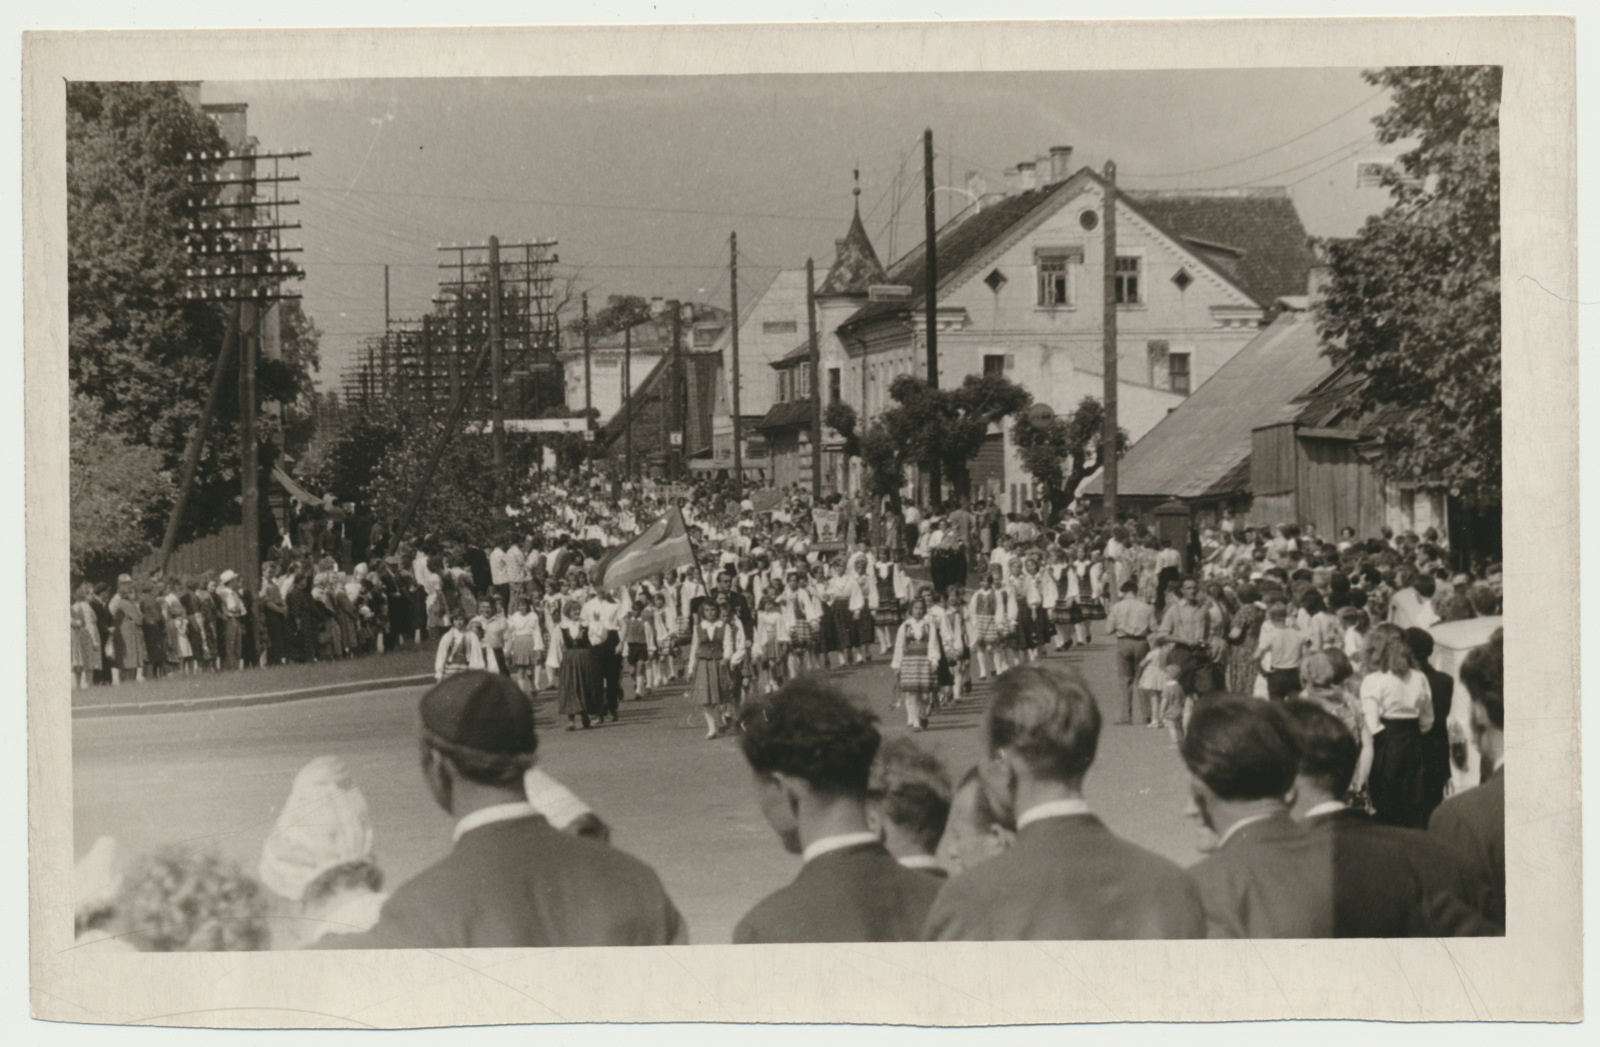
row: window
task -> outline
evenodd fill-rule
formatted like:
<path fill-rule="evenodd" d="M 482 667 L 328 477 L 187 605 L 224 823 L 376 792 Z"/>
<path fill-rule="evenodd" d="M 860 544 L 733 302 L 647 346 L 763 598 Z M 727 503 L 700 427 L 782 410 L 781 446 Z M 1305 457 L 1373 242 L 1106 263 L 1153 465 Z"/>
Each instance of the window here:
<path fill-rule="evenodd" d="M 1142 300 L 1140 296 L 1140 277 L 1141 261 L 1138 257 L 1118 256 L 1115 261 L 1115 299 L 1117 304 L 1124 305 L 1139 304 Z"/>
<path fill-rule="evenodd" d="M 797 369 L 797 383 L 795 391 L 795 399 L 807 399 L 811 396 L 812 384 L 812 372 L 810 362 L 801 364 Z"/>
<path fill-rule="evenodd" d="M 1169 387 L 1172 392 L 1185 396 L 1189 395 L 1191 388 L 1190 355 L 1186 352 L 1173 352 L 1168 354 L 1167 361 L 1167 370 L 1170 383 Z"/>
<path fill-rule="evenodd" d="M 1002 354 L 986 354 L 983 358 L 983 376 L 1004 375 L 1006 357 Z"/>
<path fill-rule="evenodd" d="M 1038 287 L 1037 304 L 1043 307 L 1073 306 L 1076 278 L 1075 267 L 1083 261 L 1083 251 L 1081 247 L 1064 248 L 1041 248 L 1035 251 L 1035 262 L 1038 275 Z"/>
<path fill-rule="evenodd" d="M 790 320 L 788 321 L 768 321 L 763 323 L 763 334 L 769 335 L 797 333 L 797 321 Z"/>
<path fill-rule="evenodd" d="M 840 368 L 829 368 L 828 375 L 829 403 L 836 403 L 840 401 L 841 397 L 842 376 Z"/>
<path fill-rule="evenodd" d="M 792 375 L 790 371 L 784 370 L 777 373 L 778 386 L 777 401 L 781 403 L 791 400 Z"/>

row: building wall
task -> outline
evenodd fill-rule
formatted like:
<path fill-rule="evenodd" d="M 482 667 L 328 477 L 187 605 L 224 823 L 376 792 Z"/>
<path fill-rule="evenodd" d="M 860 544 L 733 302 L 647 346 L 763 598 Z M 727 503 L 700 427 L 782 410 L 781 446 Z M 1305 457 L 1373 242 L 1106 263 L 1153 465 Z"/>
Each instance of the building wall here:
<path fill-rule="evenodd" d="M 623 401 L 624 351 L 617 349 L 591 349 L 591 365 L 594 387 L 592 404 L 599 413 L 599 423 L 604 424 L 620 411 Z M 567 350 L 557 356 L 562 366 L 565 402 L 572 410 L 581 410 L 585 402 L 583 352 Z M 652 370 L 665 354 L 659 347 L 632 350 L 631 373 L 633 392 L 638 391 Z"/>
<path fill-rule="evenodd" d="M 780 270 L 761 294 L 742 302 L 739 331 L 740 351 L 740 407 L 743 415 L 762 416 L 776 402 L 777 378 L 771 365 L 807 338 L 806 285 L 804 268 Z M 731 332 L 725 332 L 714 345 L 730 363 L 722 379 L 726 401 L 731 406 Z M 718 412 L 725 416 L 730 406 Z"/>

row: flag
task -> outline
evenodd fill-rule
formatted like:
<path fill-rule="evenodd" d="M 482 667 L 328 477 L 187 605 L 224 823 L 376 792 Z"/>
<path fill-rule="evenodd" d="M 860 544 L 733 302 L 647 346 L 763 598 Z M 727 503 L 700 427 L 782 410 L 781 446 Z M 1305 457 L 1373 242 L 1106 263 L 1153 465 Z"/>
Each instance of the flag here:
<path fill-rule="evenodd" d="M 645 531 L 628 543 L 607 554 L 597 567 L 593 581 L 596 587 L 603 590 L 614 590 L 656 575 L 673 568 L 695 565 L 695 558 L 681 510 L 674 507 L 655 520 Z"/>

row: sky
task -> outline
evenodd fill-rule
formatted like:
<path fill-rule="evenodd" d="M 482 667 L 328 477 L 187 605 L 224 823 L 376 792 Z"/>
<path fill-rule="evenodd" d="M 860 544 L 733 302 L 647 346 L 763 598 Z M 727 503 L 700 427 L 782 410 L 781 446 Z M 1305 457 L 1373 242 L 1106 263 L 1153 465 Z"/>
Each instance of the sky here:
<path fill-rule="evenodd" d="M 933 130 L 937 185 L 963 187 L 971 170 L 999 190 L 1004 168 L 1063 144 L 1074 147 L 1072 168 L 1116 160 L 1119 184 L 1128 189 L 1287 186 L 1310 235 L 1346 236 L 1389 201 L 1384 190 L 1355 187 L 1356 161 L 1392 158 L 1402 147 L 1377 144 L 1370 118 L 1387 108 L 1387 95 L 1363 80 L 1358 69 L 443 79 L 206 82 L 202 101 L 249 103 L 249 128 L 266 150 L 309 149 L 312 155 L 294 162 L 299 230 L 284 241 L 304 245 L 304 306 L 323 332 L 320 385 L 334 389 L 363 339 L 384 330 L 384 265 L 390 266 L 390 316 L 400 320 L 425 313 L 440 278 L 438 245 L 556 239 L 559 279 L 589 293 L 592 309 L 614 293 L 690 298 L 728 307 L 728 234 L 739 233 L 741 305 L 748 306 L 778 267 L 802 266 L 810 256 L 824 272 L 851 218 L 853 171 L 859 167 L 862 217 L 884 263 L 921 245 L 922 131 Z M 940 224 L 968 202 L 960 192 L 936 192 Z"/>

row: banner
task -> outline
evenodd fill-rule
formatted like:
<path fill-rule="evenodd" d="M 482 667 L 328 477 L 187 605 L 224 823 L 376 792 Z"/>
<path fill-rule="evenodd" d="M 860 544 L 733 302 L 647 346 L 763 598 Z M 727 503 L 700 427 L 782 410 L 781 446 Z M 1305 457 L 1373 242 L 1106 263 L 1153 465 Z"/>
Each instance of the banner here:
<path fill-rule="evenodd" d="M 836 542 L 840 540 L 839 528 L 840 512 L 833 510 L 813 509 L 812 513 L 817 532 L 816 542 Z"/>
<path fill-rule="evenodd" d="M 597 567 L 593 581 L 596 587 L 603 590 L 614 590 L 654 576 L 672 568 L 692 566 L 696 561 L 681 510 L 674 507 L 659 517 L 635 539 L 606 554 Z"/>

